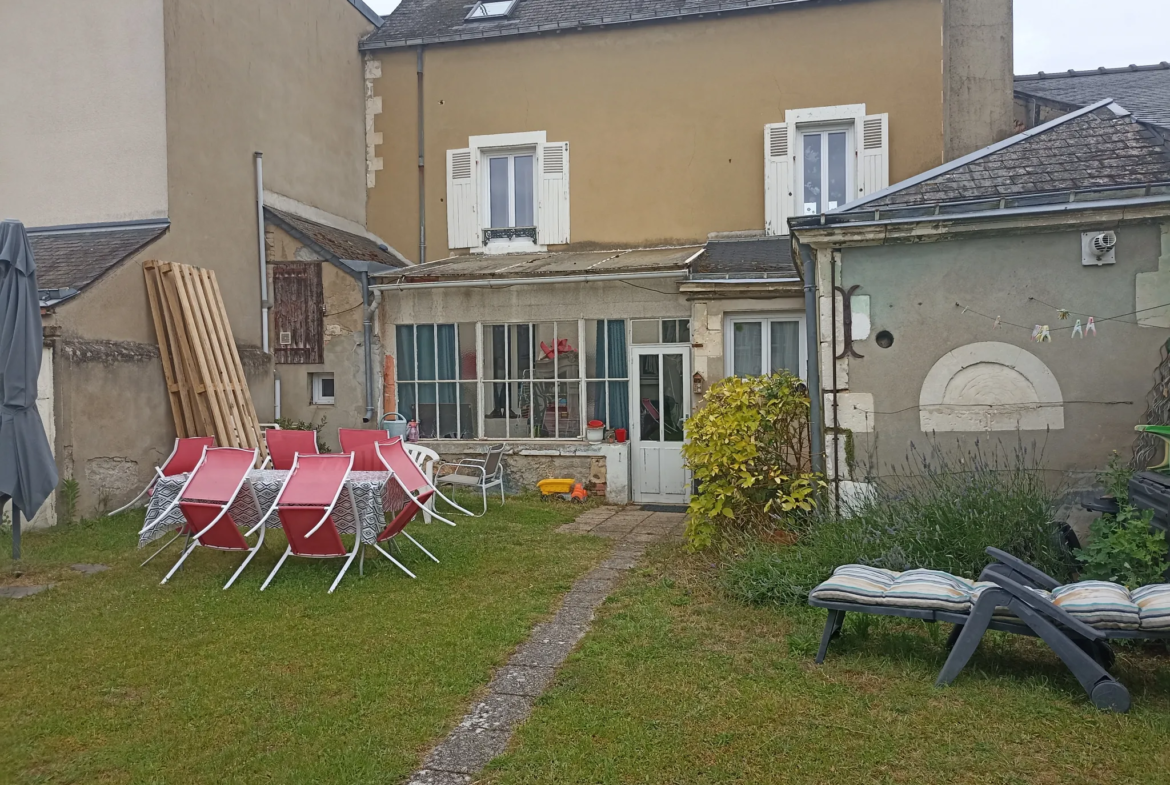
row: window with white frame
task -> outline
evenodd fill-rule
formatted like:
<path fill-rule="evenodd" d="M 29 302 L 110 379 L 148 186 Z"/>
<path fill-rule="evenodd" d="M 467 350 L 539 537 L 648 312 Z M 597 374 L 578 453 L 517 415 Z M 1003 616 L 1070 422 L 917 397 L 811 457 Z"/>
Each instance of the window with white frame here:
<path fill-rule="evenodd" d="M 335 378 L 333 373 L 313 373 L 310 378 L 311 380 L 311 401 L 313 405 L 333 405 L 335 402 Z"/>
<path fill-rule="evenodd" d="M 569 243 L 569 151 L 567 142 L 547 142 L 545 131 L 510 133 L 469 137 L 469 148 L 447 150 L 447 212 L 449 249 L 466 248 L 476 252 L 501 253 Z"/>
<path fill-rule="evenodd" d="M 519 0 L 481 0 L 476 2 L 465 18 L 466 21 L 474 21 L 484 19 L 496 19 L 508 16 Z"/>
<path fill-rule="evenodd" d="M 726 317 L 725 334 L 725 364 L 728 375 L 741 376 L 756 376 L 782 370 L 786 370 L 802 378 L 806 378 L 806 342 L 804 314 L 737 314 Z"/>
<path fill-rule="evenodd" d="M 610 429 L 628 427 L 628 370 L 626 324 L 624 320 L 569 320 L 559 321 L 499 324 L 425 324 L 396 326 L 396 354 L 398 411 L 418 423 L 421 438 L 556 439 L 581 439 L 587 421 L 600 420 Z"/>
<path fill-rule="evenodd" d="M 812 215 L 837 209 L 889 186 L 889 122 L 887 114 L 866 114 L 866 105 L 859 104 L 791 110 L 785 112 L 785 122 L 765 125 L 765 232 L 770 235 L 788 235 L 788 218 L 795 216 Z"/>

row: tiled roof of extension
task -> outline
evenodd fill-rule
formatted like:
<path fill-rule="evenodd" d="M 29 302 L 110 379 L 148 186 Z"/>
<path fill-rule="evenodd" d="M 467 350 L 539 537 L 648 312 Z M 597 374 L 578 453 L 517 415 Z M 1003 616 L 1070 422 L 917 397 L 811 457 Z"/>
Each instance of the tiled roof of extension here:
<path fill-rule="evenodd" d="M 121 262 L 155 241 L 167 231 L 170 223 L 164 220 L 129 223 L 29 228 L 28 234 L 37 268 L 37 285 L 41 291 L 63 289 L 82 290 Z"/>
<path fill-rule="evenodd" d="M 382 27 L 367 35 L 360 48 L 368 50 L 436 43 L 491 39 L 535 33 L 563 31 L 647 22 L 659 22 L 699 16 L 764 10 L 821 1 L 812 0 L 519 0 L 508 18 L 496 20 L 465 21 L 472 0 L 403 0 L 394 12 L 385 18 Z"/>
<path fill-rule="evenodd" d="M 692 262 L 690 280 L 714 280 L 773 279 L 780 281 L 800 278 L 793 262 L 790 236 L 714 239 L 709 240 L 703 253 Z"/>
<path fill-rule="evenodd" d="M 1077 71 L 1016 76 L 1014 85 L 1016 94 L 1036 98 L 1071 108 L 1087 106 L 1110 97 L 1132 112 L 1137 119 L 1157 125 L 1170 130 L 1170 62 L 1160 64 L 1088 71 Z"/>
<path fill-rule="evenodd" d="M 703 248 L 697 245 L 689 246 L 597 251 L 540 252 L 502 255 L 484 255 L 476 254 L 453 257 L 384 273 L 379 282 L 387 283 L 389 277 L 397 277 L 394 283 L 403 284 L 444 281 L 478 281 L 528 279 L 583 279 L 593 276 L 609 276 L 651 272 L 683 271 L 687 269 L 687 261 Z"/>
<path fill-rule="evenodd" d="M 265 211 L 269 220 L 274 220 L 285 229 L 299 236 L 302 241 L 311 244 L 335 261 L 369 262 L 390 267 L 405 267 L 407 262 L 370 238 L 315 222 L 287 212 L 266 206 Z"/>
<path fill-rule="evenodd" d="M 1131 188 L 1170 182 L 1170 161 L 1165 140 L 1150 127 L 1137 121 L 1117 104 L 1102 104 L 1064 116 L 998 144 L 894 186 L 836 212 L 844 214 L 892 208 L 984 200 L 1011 199 L 1032 195 Z"/>

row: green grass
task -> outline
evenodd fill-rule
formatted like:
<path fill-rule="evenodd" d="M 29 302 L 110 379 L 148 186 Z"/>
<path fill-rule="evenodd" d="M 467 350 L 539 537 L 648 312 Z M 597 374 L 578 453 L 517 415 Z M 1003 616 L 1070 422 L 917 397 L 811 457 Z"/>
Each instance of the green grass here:
<path fill-rule="evenodd" d="M 581 783 L 754 783 L 1020 783 L 1166 783 L 1170 766 L 1170 663 L 1163 649 L 1119 648 L 1117 673 L 1133 694 L 1134 708 L 1124 717 L 1094 711 L 1074 680 L 1047 648 L 1035 641 L 992 632 L 954 687 L 938 690 L 931 685 L 945 658 L 946 628 L 916 622 L 851 616 L 823 666 L 812 663 L 825 617 L 812 609 L 750 607 L 731 601 L 719 590 L 716 568 L 705 555 L 689 556 L 674 546 L 658 550 L 599 611 L 599 620 L 515 738 L 508 754 L 490 765 L 485 781 L 494 785 Z"/>
<path fill-rule="evenodd" d="M 580 508 L 519 498 L 479 519 L 459 519 L 460 527 L 415 525 L 411 530 L 443 563 L 437 566 L 406 542 L 400 559 L 419 576 L 413 582 L 382 557 L 367 558 L 364 578 L 353 567 L 334 595 L 325 593 L 342 562 L 290 559 L 263 595 L 257 589 L 285 547 L 281 533 L 269 530 L 267 546 L 230 591 L 220 589 L 240 561 L 238 555 L 198 550 L 166 587 L 158 582 L 178 556 L 177 545 L 140 570 L 143 553 L 134 549 L 141 513 L 24 535 L 25 560 L 18 567 L 9 560 L 9 537 L 0 537 L 0 584 L 58 581 L 58 587 L 25 600 L 0 600 L 0 783 L 400 782 L 418 766 L 425 752 L 459 720 L 493 671 L 573 582 L 607 552 L 603 540 L 557 534 L 552 529 L 580 513 Z M 102 562 L 114 569 L 87 578 L 67 569 L 73 562 Z"/>

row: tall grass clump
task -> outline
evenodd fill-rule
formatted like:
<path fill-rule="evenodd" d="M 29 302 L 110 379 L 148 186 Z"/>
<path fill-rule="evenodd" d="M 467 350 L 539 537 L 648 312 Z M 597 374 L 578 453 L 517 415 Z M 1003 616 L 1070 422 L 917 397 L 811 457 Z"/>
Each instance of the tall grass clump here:
<path fill-rule="evenodd" d="M 1011 552 L 1061 580 L 1069 576 L 1072 562 L 1059 525 L 1051 521 L 1059 492 L 1045 482 L 1040 453 L 1019 443 L 1013 451 L 995 450 L 987 456 L 977 441 L 973 449 L 948 452 L 933 443 L 924 453 L 913 446 L 904 463 L 888 475 L 872 482 L 870 495 L 835 513 L 828 504 L 798 526 L 795 545 L 776 546 L 754 541 L 742 546 L 729 558 L 722 577 L 729 593 L 749 603 L 783 605 L 804 604 L 810 591 L 841 564 L 860 563 L 898 571 L 925 567 L 975 579 L 989 560 L 984 551 L 990 545 Z"/>

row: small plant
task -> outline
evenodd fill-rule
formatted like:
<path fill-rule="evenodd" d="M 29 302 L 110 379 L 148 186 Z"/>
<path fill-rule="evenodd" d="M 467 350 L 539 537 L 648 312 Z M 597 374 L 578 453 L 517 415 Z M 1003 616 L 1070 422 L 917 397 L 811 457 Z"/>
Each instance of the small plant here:
<path fill-rule="evenodd" d="M 1133 470 L 1127 465 L 1122 463 L 1118 454 L 1115 450 L 1108 460 L 1106 470 L 1098 474 L 1098 480 L 1104 487 L 1108 496 L 1116 500 L 1119 505 L 1125 505 L 1128 501 L 1128 485 L 1134 474 Z"/>
<path fill-rule="evenodd" d="M 710 545 L 721 527 L 756 531 L 773 526 L 781 514 L 808 512 L 815 508 L 815 492 L 822 484 L 809 468 L 808 418 L 809 402 L 802 380 L 787 372 L 755 377 L 729 377 L 713 385 L 707 393 L 705 406 L 686 421 L 688 441 L 682 447 L 687 463 L 700 485 L 690 504 L 687 537 L 690 547 L 697 549 Z"/>
<path fill-rule="evenodd" d="M 327 445 L 321 437 L 321 435 L 327 422 L 327 417 L 323 415 L 319 424 L 314 425 L 311 420 L 307 422 L 290 418 L 284 417 L 276 419 L 276 424 L 283 430 L 311 430 L 317 432 L 317 444 L 319 453 L 323 454 L 332 452 L 331 448 Z"/>
<path fill-rule="evenodd" d="M 58 522 L 68 525 L 76 523 L 77 505 L 80 493 L 79 484 L 75 478 L 69 478 L 62 481 L 58 492 L 61 508 Z"/>
<path fill-rule="evenodd" d="M 1109 581 L 1122 584 L 1131 590 L 1147 584 L 1163 582 L 1167 566 L 1168 547 L 1165 532 L 1151 529 L 1153 510 L 1138 510 L 1124 503 L 1116 515 L 1103 515 L 1090 525 L 1090 540 L 1087 546 L 1077 551 L 1077 558 L 1083 568 L 1082 577 L 1086 579 Z"/>

